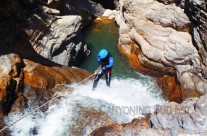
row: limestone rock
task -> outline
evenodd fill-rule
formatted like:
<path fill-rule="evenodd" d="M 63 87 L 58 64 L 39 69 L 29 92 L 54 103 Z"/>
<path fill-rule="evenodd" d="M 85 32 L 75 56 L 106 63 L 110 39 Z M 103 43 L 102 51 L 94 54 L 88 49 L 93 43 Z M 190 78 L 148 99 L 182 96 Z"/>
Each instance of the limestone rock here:
<path fill-rule="evenodd" d="M 182 99 L 180 90 L 179 86 L 176 82 L 176 78 L 174 76 L 164 75 L 165 76 L 161 76 L 157 78 L 157 80 L 158 84 L 162 91 L 163 95 L 163 96 L 167 98 L 167 100 L 172 101 L 178 102 L 182 102 Z"/>
<path fill-rule="evenodd" d="M 36 52 L 42 56 L 51 60 L 57 63 L 68 66 L 69 65 L 76 61 L 79 56 L 79 60 L 80 59 L 84 57 L 83 55 L 85 51 L 86 53 L 87 47 L 83 42 L 79 41 L 76 37 L 80 36 L 80 31 L 82 27 L 82 18 L 79 16 L 74 16 L 70 15 L 72 16 L 61 16 L 57 17 L 57 20 L 53 21 L 54 20 L 49 20 L 48 24 L 45 24 L 46 27 L 41 27 L 43 26 L 38 25 L 38 22 L 44 22 L 40 17 L 36 16 L 34 16 L 34 20 L 36 18 L 37 21 L 36 26 L 28 30 L 27 31 L 31 38 L 31 42 Z"/>
<path fill-rule="evenodd" d="M 13 0 L 9 0 L 1 3 L 0 10 L 0 32 L 1 30 L 0 39 L 0 54 L 6 53 L 7 54 L 13 52 L 19 54 L 22 58 L 26 58 L 34 61 L 38 61 L 41 59 L 45 59 L 39 56 L 39 54 L 47 59 L 51 60 L 57 63 L 67 66 L 78 65 L 81 60 L 85 57 L 87 49 L 83 36 L 81 34 L 82 28 L 90 23 L 91 20 L 97 16 L 101 16 L 104 12 L 106 8 L 115 9 L 115 0 L 96 1 L 92 0 L 78 0 L 74 1 L 70 0 L 67 1 L 63 0 L 51 0 L 47 1 L 43 0 L 23 0 L 19 1 Z"/>
<path fill-rule="evenodd" d="M 0 117 L 4 117 L 2 116 L 5 115 L 7 110 L 6 111 L 6 106 L 4 106 L 8 104 L 8 102 L 6 98 L 8 95 L 7 90 L 8 86 L 10 86 L 11 77 L 7 75 L 7 76 L 0 77 L 0 103 L 1 101 L 0 108 Z M 14 90 L 10 90 L 11 92 Z"/>
<path fill-rule="evenodd" d="M 49 8 L 45 6 L 39 6 L 39 8 L 41 8 L 44 13 L 55 15 L 60 15 L 60 11 L 58 10 Z"/>
<path fill-rule="evenodd" d="M 17 98 L 12 106 L 11 111 L 10 109 L 10 113 L 15 112 L 23 112 L 23 111 L 27 106 L 27 100 L 25 96 L 22 95 Z"/>
<path fill-rule="evenodd" d="M 103 6 L 104 2 L 100 1 L 88 0 L 80 0 L 72 1 L 54 0 L 49 0 L 47 3 L 50 8 L 53 8 L 58 10 L 63 14 L 69 14 L 71 13 L 82 16 L 82 18 L 86 19 L 86 21 L 88 17 L 96 16 L 100 16 L 105 10 L 105 8 Z M 112 2 L 109 4 L 113 4 L 113 1 L 109 1 Z"/>
<path fill-rule="evenodd" d="M 97 128 L 101 126 L 103 126 L 108 124 L 112 124 L 116 121 L 115 120 L 106 114 L 98 111 L 99 110 L 94 110 L 93 108 L 85 107 L 81 105 L 76 107 L 77 112 L 75 114 L 79 116 L 81 118 L 75 119 L 77 121 L 72 121 L 71 124 L 72 127 L 70 129 L 70 134 L 73 135 L 77 135 L 81 136 L 85 134 L 85 132 L 96 129 Z M 88 127 L 84 127 L 87 126 L 88 124 Z M 94 117 L 95 115 L 95 119 Z"/>
<path fill-rule="evenodd" d="M 156 0 L 165 4 L 170 4 L 178 2 L 180 0 Z"/>
<path fill-rule="evenodd" d="M 102 16 L 108 17 L 109 20 L 114 20 L 118 14 L 118 11 L 116 10 L 111 10 L 107 9 Z"/>
<path fill-rule="evenodd" d="M 197 108 L 198 112 L 199 110 L 202 115 L 207 116 L 207 96 L 205 96 L 207 95 L 203 96 L 197 101 L 196 106 L 196 110 Z"/>
<path fill-rule="evenodd" d="M 11 75 L 12 77 L 16 77 L 19 73 L 19 68 L 21 65 L 22 61 L 20 57 L 19 56 L 19 55 L 11 53 L 12 54 L 4 55 L 0 56 L 0 76 L 7 75 Z"/>
<path fill-rule="evenodd" d="M 176 74 L 177 80 L 181 85 L 182 99 L 194 96 L 199 96 L 206 93 L 207 87 L 207 80 L 204 78 L 205 66 L 202 66 L 202 62 L 198 51 L 193 44 L 192 38 L 189 32 L 191 24 L 189 19 L 182 9 L 174 5 L 165 5 L 156 1 L 150 0 L 146 1 L 136 0 L 119 0 L 120 5 L 120 9 L 119 13 L 116 17 L 117 24 L 120 26 L 120 47 L 124 50 L 129 54 L 136 54 L 133 50 L 135 49 L 133 44 L 134 42 L 141 51 L 141 54 L 137 54 L 137 60 L 145 67 L 150 69 L 155 70 L 161 73 L 163 72 L 167 74 Z M 203 49 L 202 52 L 206 52 Z"/>
<path fill-rule="evenodd" d="M 171 102 L 159 107 L 151 117 L 151 121 L 153 128 L 158 129 L 168 129 L 172 130 L 173 129 L 177 131 L 177 132 L 185 130 L 184 131 L 184 132 L 196 134 L 197 133 L 206 133 L 207 127 L 206 118 L 207 120 L 206 111 L 206 102 L 207 104 L 206 98 L 206 94 L 204 97 L 203 95 L 200 99 L 196 98 L 190 98 L 181 103 L 181 105 L 174 103 Z"/>
<path fill-rule="evenodd" d="M 125 124 L 114 124 L 106 126 L 101 127 L 94 130 L 90 135 L 93 136 L 102 135 L 106 136 L 108 135 L 112 136 L 117 135 L 139 135 L 137 134 L 141 135 L 141 130 L 145 130 L 146 131 L 142 133 L 148 133 L 149 130 L 150 132 L 150 128 L 149 115 L 147 115 L 146 118 L 138 118 L 134 119 L 130 122 Z"/>
<path fill-rule="evenodd" d="M 21 59 L 18 54 L 14 54 L 10 53 L 12 54 L 8 54 L 0 56 L 0 96 L 0 116 L 2 116 L 7 115 L 10 110 L 13 103 L 17 97 L 17 95 L 21 92 L 23 85 L 23 81 L 22 83 L 23 78 L 22 73 L 23 64 Z"/>
<path fill-rule="evenodd" d="M 55 85 L 59 84 L 63 84 L 67 83 L 68 84 L 80 81 L 84 79 L 90 75 L 90 73 L 85 70 L 80 69 L 75 67 L 71 68 L 67 67 L 58 67 L 56 66 L 52 67 L 44 66 L 40 64 L 25 59 L 24 62 L 25 63 L 24 74 L 25 78 L 24 79 L 24 83 L 29 86 L 36 88 L 49 90 L 53 88 Z"/>
<path fill-rule="evenodd" d="M 38 56 L 40 55 L 48 59 L 60 64 L 67 66 L 78 65 L 83 58 L 85 57 L 87 49 L 84 39 L 81 33 L 83 27 L 89 24 L 92 19 L 103 14 L 106 8 L 115 8 L 114 1 L 108 0 L 103 1 L 85 0 L 79 0 L 75 1 L 69 0 L 68 1 L 62 0 L 51 0 L 47 1 L 39 0 L 23 0 L 19 1 L 13 0 L 9 0 L 5 2 L 1 2 L 0 11 L 1 11 L 0 16 L 0 32 L 1 30 L 0 39 L 0 54 L 6 53 L 7 54 L 13 52 L 19 54 L 22 58 L 26 58 L 31 60 L 41 62 L 38 60 L 45 59 Z"/>
<path fill-rule="evenodd" d="M 182 0 L 181 3 L 181 7 L 185 9 L 185 12 L 189 17 L 193 23 L 193 27 L 192 38 L 193 38 L 195 43 L 194 46 L 198 48 L 198 52 L 201 57 L 201 63 L 202 71 L 201 73 L 204 78 L 206 78 L 207 76 L 207 72 L 206 74 L 207 69 L 206 66 L 207 62 L 206 59 L 207 55 L 206 51 L 207 43 L 207 36 L 206 38 L 207 32 L 207 13 L 206 9 L 207 5 L 206 6 L 206 1 L 202 0 L 196 0 L 186 1 Z"/>

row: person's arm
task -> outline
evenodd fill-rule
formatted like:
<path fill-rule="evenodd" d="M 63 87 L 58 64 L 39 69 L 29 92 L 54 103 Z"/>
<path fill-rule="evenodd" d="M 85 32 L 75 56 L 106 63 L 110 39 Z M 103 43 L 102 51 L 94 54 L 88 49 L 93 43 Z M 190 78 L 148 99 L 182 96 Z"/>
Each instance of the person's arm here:
<path fill-rule="evenodd" d="M 100 57 L 98 53 L 97 57 L 97 61 L 100 62 Z"/>
<path fill-rule="evenodd" d="M 112 67 L 114 62 L 113 57 L 110 57 L 109 60 L 109 64 L 105 66 L 107 67 L 105 68 L 109 68 Z"/>
<path fill-rule="evenodd" d="M 98 64 L 101 65 L 100 58 L 99 54 L 98 53 L 97 58 Z"/>

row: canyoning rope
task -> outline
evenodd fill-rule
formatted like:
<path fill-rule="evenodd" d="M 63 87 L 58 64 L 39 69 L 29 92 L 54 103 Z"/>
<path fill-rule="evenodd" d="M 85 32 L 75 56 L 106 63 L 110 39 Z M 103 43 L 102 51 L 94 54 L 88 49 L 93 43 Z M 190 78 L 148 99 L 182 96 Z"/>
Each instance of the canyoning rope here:
<path fill-rule="evenodd" d="M 40 106 L 32 110 L 32 111 L 21 117 L 17 120 L 8 125 L 4 127 L 0 130 L 0 133 L 6 129 L 12 126 L 20 121 L 26 117 L 32 114 L 43 107 L 50 103 L 55 101 L 57 98 L 62 97 L 65 95 L 63 94 L 58 94 L 58 95 L 48 101 Z M 76 84 L 78 85 L 82 84 L 84 82 L 95 75 L 99 72 L 99 68 L 94 72 L 95 73 L 91 75 L 78 83 Z M 66 86 L 66 84 L 57 84 L 52 90 L 52 92 L 59 86 L 63 85 L 64 86 L 68 87 L 69 88 L 65 91 L 69 91 L 73 88 L 71 87 Z"/>

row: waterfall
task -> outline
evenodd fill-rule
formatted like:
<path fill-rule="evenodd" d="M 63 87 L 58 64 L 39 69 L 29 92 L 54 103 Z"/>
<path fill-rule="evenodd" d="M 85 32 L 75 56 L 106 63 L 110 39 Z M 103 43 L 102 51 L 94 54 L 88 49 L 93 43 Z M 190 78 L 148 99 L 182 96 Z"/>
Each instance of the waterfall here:
<path fill-rule="evenodd" d="M 75 84 L 71 85 L 74 88 L 72 92 L 64 92 L 65 97 L 63 97 L 57 101 L 50 104 L 48 109 L 44 112 L 40 111 L 34 114 L 29 116 L 10 128 L 11 134 L 13 136 L 31 135 L 46 136 L 58 136 L 81 135 L 87 135 L 93 130 L 104 125 L 109 125 L 112 123 L 125 123 L 129 122 L 134 118 L 143 116 L 147 112 L 152 112 L 157 104 L 162 104 L 165 102 L 160 96 L 159 91 L 154 91 L 155 87 L 154 83 L 150 81 L 144 84 L 140 80 L 132 78 L 118 79 L 116 78 L 112 80 L 110 88 L 105 85 L 106 84 L 104 80 L 100 80 L 98 87 L 95 91 L 92 91 L 92 81 L 88 81 L 87 83 L 78 86 Z M 8 124 L 22 116 L 30 111 L 29 108 L 22 113 L 13 113 L 5 119 L 6 124 Z"/>

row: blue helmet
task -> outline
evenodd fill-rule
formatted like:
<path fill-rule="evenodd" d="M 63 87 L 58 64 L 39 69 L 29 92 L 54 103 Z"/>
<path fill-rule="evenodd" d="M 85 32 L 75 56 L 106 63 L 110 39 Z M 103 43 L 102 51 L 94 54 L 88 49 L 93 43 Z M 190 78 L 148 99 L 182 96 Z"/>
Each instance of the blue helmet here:
<path fill-rule="evenodd" d="M 99 53 L 100 59 L 104 59 L 108 54 L 108 51 L 106 49 L 102 49 Z"/>

